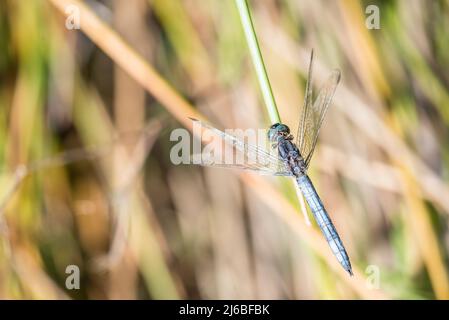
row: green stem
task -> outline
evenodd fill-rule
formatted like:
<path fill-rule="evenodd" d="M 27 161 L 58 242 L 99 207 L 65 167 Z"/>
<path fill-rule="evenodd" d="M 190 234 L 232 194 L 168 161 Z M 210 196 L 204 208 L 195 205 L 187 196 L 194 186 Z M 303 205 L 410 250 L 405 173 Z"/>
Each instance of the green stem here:
<path fill-rule="evenodd" d="M 252 60 L 255 68 L 264 99 L 271 123 L 278 123 L 281 121 L 274 97 L 263 60 L 262 56 L 252 21 L 248 4 L 246 0 L 235 0 L 239 13 L 241 21 L 250 51 Z"/>

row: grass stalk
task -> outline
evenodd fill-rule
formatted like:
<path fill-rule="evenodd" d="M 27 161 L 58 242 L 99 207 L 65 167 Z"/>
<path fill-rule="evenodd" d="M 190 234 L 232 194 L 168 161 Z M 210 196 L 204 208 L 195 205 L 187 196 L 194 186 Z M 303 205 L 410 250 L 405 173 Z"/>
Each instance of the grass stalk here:
<path fill-rule="evenodd" d="M 266 70 L 257 38 L 251 16 L 249 6 L 246 0 L 235 0 L 243 28 L 250 52 L 252 61 L 254 65 L 267 110 L 272 124 L 281 122 L 279 114 L 268 76 Z"/>

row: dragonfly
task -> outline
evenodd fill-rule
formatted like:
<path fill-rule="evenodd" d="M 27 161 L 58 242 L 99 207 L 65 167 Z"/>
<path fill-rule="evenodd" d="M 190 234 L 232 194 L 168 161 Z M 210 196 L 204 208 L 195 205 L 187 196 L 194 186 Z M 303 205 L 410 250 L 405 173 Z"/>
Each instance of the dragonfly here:
<path fill-rule="evenodd" d="M 313 52 L 312 50 L 309 65 L 304 103 L 300 116 L 296 138 L 291 134 L 288 126 L 282 123 L 276 123 L 269 127 L 267 136 L 272 148 L 277 154 L 270 153 L 257 145 L 250 144 L 235 136 L 224 132 L 208 124 L 192 118 L 193 121 L 198 121 L 204 127 L 212 131 L 238 151 L 247 155 L 246 159 L 257 159 L 257 161 L 236 164 L 228 163 L 219 163 L 212 160 L 202 161 L 200 165 L 212 167 L 233 168 L 248 170 L 267 175 L 291 177 L 296 180 L 296 184 L 306 201 L 315 220 L 326 240 L 333 254 L 344 269 L 352 276 L 353 274 L 350 260 L 342 241 L 313 184 L 307 173 L 317 142 L 320 129 L 342 74 L 338 69 L 333 70 L 329 78 L 320 89 L 314 101 L 312 97 L 312 80 Z"/>

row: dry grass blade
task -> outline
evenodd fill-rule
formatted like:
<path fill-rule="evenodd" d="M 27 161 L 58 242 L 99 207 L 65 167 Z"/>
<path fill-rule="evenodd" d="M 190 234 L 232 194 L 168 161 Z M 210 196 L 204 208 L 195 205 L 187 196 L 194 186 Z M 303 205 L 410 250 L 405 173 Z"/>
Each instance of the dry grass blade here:
<path fill-rule="evenodd" d="M 179 95 L 174 94 L 174 89 L 162 78 L 158 74 L 151 65 L 150 65 L 117 34 L 106 24 L 97 17 L 83 2 L 75 0 L 48 0 L 62 12 L 65 13 L 65 8 L 71 5 L 79 8 L 81 19 L 81 28 L 92 41 L 100 48 L 110 56 L 112 60 L 155 97 L 186 127 L 191 127 L 191 122 L 188 116 L 202 120 L 204 118 Z"/>

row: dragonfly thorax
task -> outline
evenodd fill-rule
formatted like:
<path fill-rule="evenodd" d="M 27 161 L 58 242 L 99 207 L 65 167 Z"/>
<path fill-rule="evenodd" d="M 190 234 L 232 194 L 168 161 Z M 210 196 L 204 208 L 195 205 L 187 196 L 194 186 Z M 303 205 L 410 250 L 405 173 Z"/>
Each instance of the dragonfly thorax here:
<path fill-rule="evenodd" d="M 293 141 L 293 137 L 290 133 L 288 126 L 281 124 L 276 124 L 271 126 L 268 132 L 268 137 L 272 144 L 272 148 L 278 150 L 278 155 L 281 160 L 284 161 L 286 165 L 293 174 L 294 176 L 298 177 L 306 174 L 306 166 L 303 158 L 297 146 Z"/>

